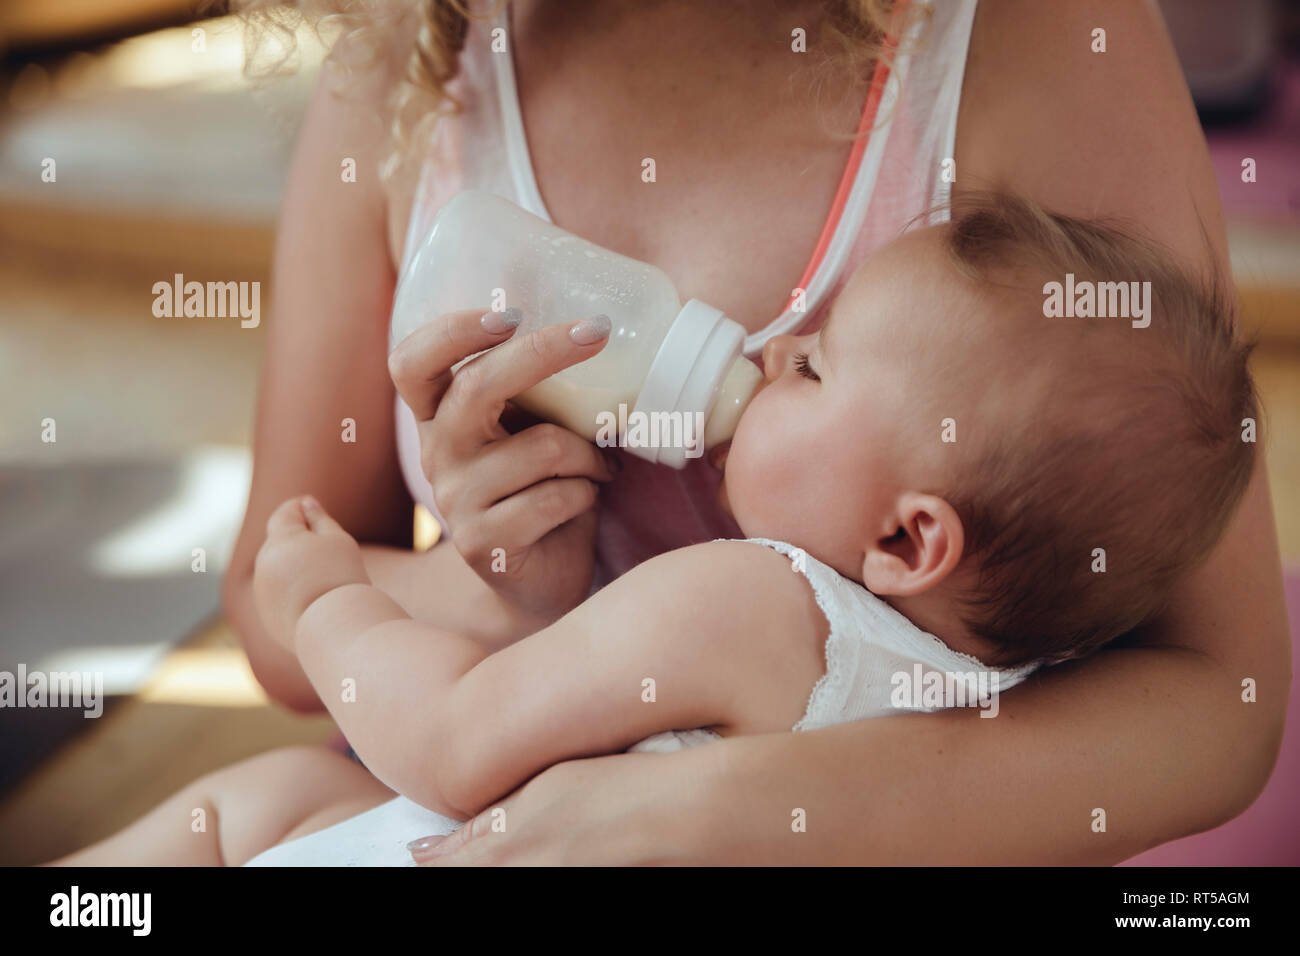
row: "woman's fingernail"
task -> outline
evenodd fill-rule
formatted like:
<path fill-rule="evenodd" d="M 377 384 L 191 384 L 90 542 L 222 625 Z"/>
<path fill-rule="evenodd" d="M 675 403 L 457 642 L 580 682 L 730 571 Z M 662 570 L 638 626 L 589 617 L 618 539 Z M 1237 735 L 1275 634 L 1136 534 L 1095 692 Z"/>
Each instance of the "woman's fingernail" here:
<path fill-rule="evenodd" d="M 432 836 L 412 841 L 407 844 L 407 849 L 416 860 L 425 859 L 435 855 L 437 846 L 444 838 L 440 836 Z"/>
<path fill-rule="evenodd" d="M 511 307 L 501 311 L 490 311 L 481 316 L 481 326 L 487 332 L 493 334 L 501 334 L 512 330 L 520 324 L 522 317 L 521 310 L 515 307 Z"/>
<path fill-rule="evenodd" d="M 608 315 L 601 314 L 579 321 L 570 328 L 569 333 L 572 341 L 579 345 L 590 345 L 608 336 L 612 328 L 612 323 Z"/>

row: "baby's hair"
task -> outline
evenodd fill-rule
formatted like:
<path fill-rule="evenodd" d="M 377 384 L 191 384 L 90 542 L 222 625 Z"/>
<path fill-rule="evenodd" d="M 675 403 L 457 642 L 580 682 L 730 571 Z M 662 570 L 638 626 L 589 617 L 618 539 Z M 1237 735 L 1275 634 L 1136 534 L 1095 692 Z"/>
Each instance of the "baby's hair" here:
<path fill-rule="evenodd" d="M 1020 197 L 987 192 L 955 203 L 945 245 L 958 271 L 988 295 L 1004 347 L 1014 350 L 1013 381 L 992 382 L 1024 404 L 1010 414 L 1012 425 L 993 430 L 972 421 L 966 431 L 972 450 L 960 454 L 959 489 L 946 496 L 963 523 L 966 550 L 961 563 L 975 572 L 976 585 L 962 599 L 966 627 L 999 647 L 999 665 L 1079 658 L 1146 622 L 1163 608 L 1176 582 L 1204 559 L 1221 536 L 1253 473 L 1259 412 L 1248 363 L 1252 346 L 1237 338 L 1233 295 L 1218 271 L 1202 281 L 1180 268 L 1171 253 L 1119 226 L 1051 213 Z M 1125 319 L 1046 317 L 1047 282 L 1065 282 L 1068 272 L 1080 283 L 1150 282 L 1146 328 Z"/>

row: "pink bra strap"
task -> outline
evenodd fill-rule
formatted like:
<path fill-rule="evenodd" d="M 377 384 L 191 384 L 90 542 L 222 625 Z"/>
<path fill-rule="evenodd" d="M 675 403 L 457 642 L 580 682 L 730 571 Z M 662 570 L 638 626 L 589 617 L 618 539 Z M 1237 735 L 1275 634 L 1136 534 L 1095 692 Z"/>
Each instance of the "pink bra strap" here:
<path fill-rule="evenodd" d="M 892 33 L 887 36 L 875 68 L 859 125 L 854 145 L 839 184 L 826 222 L 798 287 L 806 289 L 820 265 L 839 224 L 849 195 L 853 187 L 890 72 L 888 59 L 898 46 L 897 35 Z M 895 23 L 908 5 L 909 0 L 900 0 L 895 15 Z M 782 314 L 792 308 L 796 300 L 793 292 L 782 310 Z"/>

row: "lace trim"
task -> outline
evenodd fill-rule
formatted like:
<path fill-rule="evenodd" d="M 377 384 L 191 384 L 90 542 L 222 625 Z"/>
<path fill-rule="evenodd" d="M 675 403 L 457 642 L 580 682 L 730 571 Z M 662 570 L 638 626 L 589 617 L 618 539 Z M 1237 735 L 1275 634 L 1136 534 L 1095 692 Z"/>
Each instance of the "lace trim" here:
<path fill-rule="evenodd" d="M 787 543 L 763 538 L 751 538 L 745 540 L 766 546 L 791 559 L 793 569 L 802 574 L 812 586 L 817 605 L 828 623 L 828 635 L 824 646 L 825 672 L 812 687 L 803 715 L 792 728 L 795 733 L 805 730 L 815 706 L 825 698 L 835 699 L 831 692 L 839 690 L 843 683 L 845 671 L 840 659 L 840 630 L 829 609 L 841 604 L 832 593 L 833 585 L 824 580 L 822 574 L 812 575 L 808 561 L 813 562 L 813 567 L 821 567 L 821 563 L 801 549 Z M 803 556 L 806 561 L 795 560 L 794 551 Z"/>
<path fill-rule="evenodd" d="M 846 593 L 851 587 L 839 573 L 803 550 L 788 543 L 764 538 L 749 538 L 744 540 L 771 548 L 792 560 L 792 568 L 802 574 L 810 583 L 819 609 L 828 623 L 828 634 L 824 648 L 826 671 L 812 687 L 802 718 L 791 728 L 795 732 L 806 731 L 817 710 L 830 710 L 839 718 L 841 709 L 834 702 L 845 700 L 844 683 L 850 676 L 843 660 L 844 632 L 837 619 L 859 607 L 875 618 L 882 630 L 896 634 L 914 634 L 924 639 L 928 648 L 933 651 L 941 668 L 958 671 L 968 667 L 998 673 L 1000 689 L 1010 689 L 1038 668 L 1037 662 L 1006 670 L 991 667 L 974 656 L 951 648 L 939 637 L 918 627 L 900 612 L 864 588 L 868 601 L 856 601 L 854 593 Z M 804 560 L 794 560 L 796 551 Z"/>

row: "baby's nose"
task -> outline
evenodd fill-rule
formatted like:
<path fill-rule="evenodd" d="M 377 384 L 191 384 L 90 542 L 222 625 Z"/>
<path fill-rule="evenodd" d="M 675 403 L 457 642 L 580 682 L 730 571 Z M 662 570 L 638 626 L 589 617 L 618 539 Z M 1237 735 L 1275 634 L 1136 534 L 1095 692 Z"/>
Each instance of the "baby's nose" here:
<path fill-rule="evenodd" d="M 793 337 L 786 335 L 778 335 L 769 340 L 764 347 L 762 354 L 763 371 L 765 380 L 769 382 L 774 381 L 781 375 L 788 363 L 788 358 L 794 342 Z"/>

